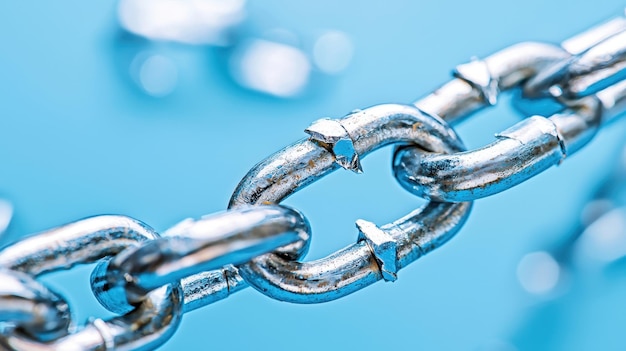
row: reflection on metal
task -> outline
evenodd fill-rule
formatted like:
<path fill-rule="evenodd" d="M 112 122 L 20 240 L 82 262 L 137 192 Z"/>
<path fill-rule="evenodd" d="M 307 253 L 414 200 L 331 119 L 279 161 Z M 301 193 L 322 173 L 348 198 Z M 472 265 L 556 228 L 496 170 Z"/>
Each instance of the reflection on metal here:
<path fill-rule="evenodd" d="M 232 30 L 241 23 L 245 16 L 245 0 L 120 0 L 118 8 L 118 13 L 120 25 L 129 32 L 153 40 L 163 40 L 191 44 L 226 45 L 230 43 Z"/>
<path fill-rule="evenodd" d="M 13 216 L 13 207 L 10 202 L 6 201 L 7 200 L 0 199 L 0 237 L 5 233 L 10 223 Z"/>
<path fill-rule="evenodd" d="M 346 33 L 335 30 L 324 32 L 315 42 L 313 50 L 313 61 L 316 67 L 321 71 L 328 74 L 338 74 L 347 68 L 352 59 L 354 48 L 352 41 Z"/>
<path fill-rule="evenodd" d="M 311 72 L 311 65 L 306 55 L 300 50 L 292 46 L 264 40 L 257 39 L 238 45 L 234 50 L 229 62 L 230 72 L 237 83 L 249 89 L 257 91 L 278 97 L 293 97 L 302 92 L 308 83 Z"/>
<path fill-rule="evenodd" d="M 171 94 L 176 88 L 178 81 L 178 69 L 173 60 L 166 56 L 158 54 L 151 54 L 144 52 L 140 52 L 134 59 L 131 64 L 130 71 L 132 77 L 142 91 L 151 96 L 156 97 L 164 97 Z"/>

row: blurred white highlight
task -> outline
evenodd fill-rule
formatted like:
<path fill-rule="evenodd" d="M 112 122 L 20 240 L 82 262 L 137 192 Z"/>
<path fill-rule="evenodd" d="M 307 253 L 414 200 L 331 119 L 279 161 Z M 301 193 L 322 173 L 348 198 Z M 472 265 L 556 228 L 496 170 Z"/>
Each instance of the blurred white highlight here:
<path fill-rule="evenodd" d="M 235 80 L 244 87 L 278 97 L 291 97 L 299 94 L 308 83 L 312 66 L 305 54 L 300 50 L 292 46 L 264 40 L 253 40 L 238 47 L 233 54 L 230 61 L 230 67 L 231 73 Z"/>
<path fill-rule="evenodd" d="M 243 21 L 245 14 L 245 0 L 120 0 L 118 7 L 118 16 L 121 26 L 131 33 L 154 40 L 164 40 L 192 44 L 227 45 L 229 41 L 229 32 Z"/>
<path fill-rule="evenodd" d="M 335 30 L 331 30 L 321 35 L 315 42 L 313 50 L 313 60 L 316 66 L 322 71 L 329 74 L 336 74 L 341 72 L 347 68 L 353 57 L 354 47 L 351 39 L 346 33 Z"/>
<path fill-rule="evenodd" d="M 605 214 L 589 225 L 578 240 L 575 249 L 577 263 L 585 265 L 603 265 L 617 260 L 626 256 L 626 209 L 622 208 L 617 208 Z"/>
<path fill-rule="evenodd" d="M 178 81 L 178 69 L 176 65 L 171 59 L 166 56 L 155 54 L 149 54 L 142 52 L 136 56 L 131 65 L 131 75 L 144 92 L 154 97 L 164 97 L 172 93 L 176 88 Z"/>
<path fill-rule="evenodd" d="M 0 200 L 0 235 L 2 235 L 7 229 L 10 223 L 13 216 L 13 207 L 11 203 L 5 200 L 1 199 Z"/>
<path fill-rule="evenodd" d="M 517 277 L 522 287 L 528 292 L 534 294 L 545 294 L 551 292 L 557 285 L 561 271 L 558 262 L 548 253 L 544 251 L 539 251 L 526 254 L 520 261 L 517 267 Z"/>

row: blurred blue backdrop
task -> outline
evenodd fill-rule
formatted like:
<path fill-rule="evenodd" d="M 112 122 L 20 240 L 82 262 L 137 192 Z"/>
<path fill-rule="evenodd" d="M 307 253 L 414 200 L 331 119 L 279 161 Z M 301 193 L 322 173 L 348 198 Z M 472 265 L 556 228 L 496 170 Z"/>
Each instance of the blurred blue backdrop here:
<path fill-rule="evenodd" d="M 353 109 L 389 102 L 409 103 L 447 81 L 454 66 L 474 56 L 484 56 L 514 43 L 529 40 L 557 42 L 623 12 L 623 1 L 465 1 L 289 2 L 274 0 L 247 3 L 249 32 L 268 27 L 286 28 L 304 37 L 329 29 L 342 31 L 350 37 L 355 50 L 349 65 L 340 75 L 320 75 L 309 89 L 293 99 L 280 99 L 241 89 L 225 74 L 224 49 L 158 43 L 148 49 L 166 53 L 177 69 L 177 88 L 164 98 L 149 96 L 139 90 L 128 72 L 136 43 L 120 31 L 114 1 L 89 2 L 70 0 L 0 2 L 0 197 L 12 202 L 16 216 L 1 244 L 84 217 L 106 213 L 127 214 L 163 231 L 180 220 L 224 210 L 233 188 L 250 167 L 278 149 L 304 136 L 303 129 L 320 117 L 341 117 Z M 435 350 L 619 350 L 626 348 L 626 279 L 619 276 L 586 276 L 559 298 L 531 296 L 521 288 L 515 273 L 520 259 L 528 252 L 544 248 L 566 235 L 598 181 L 612 167 L 626 127 L 621 121 L 600 132 L 592 143 L 566 162 L 509 191 L 477 201 L 467 224 L 451 242 L 400 272 L 397 283 L 379 283 L 343 299 L 320 305 L 299 305 L 276 302 L 250 289 L 184 316 L 180 329 L 162 350 L 249 349 L 302 350 L 400 348 Z M 355 219 L 364 218 L 380 225 L 397 219 L 423 203 L 400 188 L 391 175 L 389 148 L 368 157 L 363 163 L 365 173 L 338 172 L 288 199 L 285 204 L 301 209 L 311 222 L 314 234 L 309 259 L 320 258 L 356 240 Z M 43 279 L 68 298 L 79 321 L 105 314 L 88 290 L 89 266 L 75 271 L 56 273 Z M 494 133 L 515 123 L 521 117 L 505 102 L 463 123 L 457 130 L 470 149 L 492 141 Z"/>

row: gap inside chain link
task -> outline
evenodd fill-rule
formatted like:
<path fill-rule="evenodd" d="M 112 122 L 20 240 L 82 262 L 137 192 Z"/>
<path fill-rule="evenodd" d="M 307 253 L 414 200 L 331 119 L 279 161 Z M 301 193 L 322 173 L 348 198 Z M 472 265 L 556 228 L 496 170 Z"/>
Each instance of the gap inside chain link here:
<path fill-rule="evenodd" d="M 459 75 L 464 79 L 466 83 L 469 82 L 475 90 L 471 93 L 475 95 L 478 91 L 478 94 L 483 100 L 489 104 L 494 104 L 496 100 L 497 90 L 494 85 L 490 78 L 486 80 L 484 80 L 485 76 L 480 75 L 473 77 L 468 76 L 467 72 L 472 73 L 471 70 L 462 74 L 459 70 Z M 119 335 L 126 335 L 125 332 L 131 332 L 136 325 L 132 325 L 123 323 L 121 323 L 120 327 L 124 328 L 128 327 L 129 330 L 115 330 L 105 324 L 107 323 L 101 320 L 95 320 L 90 326 L 91 329 L 84 331 L 87 333 L 85 335 L 89 334 L 93 335 L 93 333 L 99 333 L 99 338 L 97 342 L 102 342 L 102 347 L 107 348 L 112 348 L 116 346 L 116 342 L 113 335 L 107 333 L 112 332 L 119 333 Z M 150 348 L 158 346 L 162 342 L 169 337 L 169 336 L 177 326 L 177 321 L 175 321 L 173 325 L 173 329 L 169 330 L 167 335 L 163 334 L 158 336 L 158 331 L 155 332 L 154 335 L 150 334 L 151 330 L 143 330 L 142 333 L 148 333 L 140 335 L 140 337 L 146 337 L 147 339 L 144 344 L 136 340 L 137 341 L 132 343 L 126 344 L 122 344 L 126 347 L 131 348 L 140 348 L 146 347 Z M 281 298 L 282 296 L 273 296 L 275 297 L 283 299 L 290 301 L 299 302 L 321 302 L 340 297 L 346 294 L 346 292 L 339 293 L 337 292 L 332 292 L 331 296 L 327 296 L 320 298 L 313 296 L 298 297 L 297 294 L 301 294 L 305 295 L 308 294 L 304 291 L 296 291 L 296 300 L 291 297 L 287 298 Z M 458 227 L 459 227 L 463 224 L 465 215 L 461 213 L 463 210 L 461 204 L 458 205 L 458 211 L 454 209 L 456 205 L 449 205 L 430 203 L 426 208 L 434 211 L 434 213 L 438 213 L 441 215 L 447 214 L 443 211 L 437 212 L 437 208 L 443 208 L 443 206 L 449 206 L 453 213 L 448 212 L 448 214 L 461 218 L 459 223 L 457 223 Z M 371 240 L 366 244 L 369 246 L 369 250 L 365 245 L 362 238 L 360 236 L 358 244 L 361 244 L 355 251 L 353 250 L 349 255 L 359 254 L 371 251 L 371 254 L 378 260 L 379 268 L 384 266 L 380 261 L 379 256 L 376 251 L 372 246 L 372 242 L 375 242 L 375 237 L 373 240 L 370 236 L 368 239 Z M 616 96 L 609 96 L 608 99 L 610 100 L 604 100 L 600 101 L 604 104 L 605 110 L 613 107 L 611 104 L 614 102 L 618 105 L 622 104 L 624 99 L 624 94 L 623 90 L 618 92 Z M 400 228 L 403 224 L 394 223 L 380 228 L 381 229 L 389 230 L 391 232 L 395 235 L 406 234 L 401 232 L 407 228 Z M 168 308 L 173 308 L 175 309 L 179 307 L 171 307 L 181 303 L 180 298 L 177 297 L 176 291 L 170 290 L 167 294 L 172 294 L 173 298 L 169 299 L 174 302 L 174 305 L 168 307 L 164 310 L 158 312 L 169 312 Z M 398 263 L 401 267 L 416 258 L 414 254 L 408 254 L 410 257 L 410 259 L 405 258 L 398 258 Z M 31 344 L 27 343 L 29 342 L 23 343 L 19 340 L 10 339 L 13 344 L 13 346 L 17 346 L 17 348 L 23 348 Z M 357 287 L 360 288 L 373 282 L 371 275 L 375 275 L 379 275 L 380 272 L 369 272 L 370 277 L 365 279 L 367 281 Z M 279 193 L 275 200 L 279 201 L 290 194 L 290 191 L 295 191 L 300 186 L 296 186 L 295 188 L 290 190 L 285 193 Z M 435 241 L 429 249 L 432 249 L 445 242 L 449 236 L 446 237 L 446 238 L 439 241 L 435 237 Z M 151 303 L 163 298 L 165 291 L 165 289 L 162 293 L 158 293 L 154 295 L 155 300 L 150 302 L 147 306 L 150 307 Z M 51 258 L 51 264 L 55 270 L 59 268 L 59 266 L 53 266 L 63 261 L 56 258 Z M 358 165 L 358 159 L 351 159 L 350 161 L 342 164 L 345 167 L 347 163 L 352 166 Z M 578 141 L 574 141 L 574 151 L 588 140 L 588 139 L 583 138 L 583 141 L 578 145 Z M 244 194 L 243 198 L 245 199 L 241 202 L 254 202 L 258 200 L 253 197 L 249 199 Z M 349 274 L 355 272 L 347 272 L 349 273 L 341 277 L 342 279 L 347 280 L 355 278 Z M 444 228 L 443 231 L 447 230 L 453 235 L 459 228 Z M 570 128 L 575 131 L 581 126 L 575 125 L 568 125 L 565 127 Z M 427 231 L 434 228 L 427 225 L 426 228 L 427 232 L 422 234 L 426 236 L 431 235 L 431 233 Z M 326 170 L 321 172 L 320 177 L 325 174 L 333 170 L 329 166 Z M 462 106 L 462 108 L 466 108 L 468 112 L 470 110 L 476 107 L 476 101 L 473 101 L 474 105 L 469 108 L 466 106 Z M 255 285 L 256 288 L 263 292 L 267 293 L 267 287 L 260 287 Z M 337 258 L 341 254 L 346 253 L 350 250 L 344 250 L 331 257 Z M 535 117 L 531 120 L 529 119 L 528 125 L 534 121 L 541 121 L 541 118 Z M 178 315 L 176 311 L 171 311 L 173 312 L 169 316 L 176 319 Z M 84 346 L 85 349 L 89 349 L 89 347 L 95 345 L 89 344 L 90 345 L 85 344 L 77 347 L 81 348 Z M 292 262 L 287 264 L 292 264 L 295 266 L 301 265 L 304 266 L 307 264 L 294 263 Z M 420 252 L 417 258 L 420 255 L 427 252 L 427 249 L 424 253 L 422 248 L 420 248 Z M 371 224 L 367 224 L 361 223 L 361 229 Z M 327 148 L 328 144 L 321 143 L 317 146 L 323 146 Z M 557 121 L 561 118 L 562 121 L 565 117 L 559 117 L 557 115 L 555 121 Z M 565 135 L 567 131 L 560 130 L 559 133 Z M 347 293 L 353 292 L 352 288 L 347 289 Z M 335 159 L 339 162 L 338 154 L 335 154 Z M 239 200 L 234 201 L 235 206 L 239 204 Z M 480 68 L 480 63 L 472 66 Z M 304 280 L 296 276 L 294 280 Z M 84 250 L 84 247 L 78 247 L 79 250 Z M 251 276 L 249 271 L 247 275 L 248 279 Z M 595 121 L 587 121 L 591 124 L 595 123 Z M 140 317 L 140 321 L 148 322 L 146 319 L 142 320 Z M 272 267 L 270 264 L 270 270 L 278 267 Z M 383 267 L 382 275 L 384 276 L 385 272 Z M 615 99 L 615 101 L 610 101 L 611 97 Z M 353 169 L 357 170 L 361 167 L 355 167 Z M 469 208 L 469 204 L 465 210 L 466 212 Z M 311 179 L 313 180 L 308 180 L 309 183 L 316 179 Z M 367 149 L 366 153 L 373 149 Z M 371 262 L 374 259 L 366 259 Z M 35 272 L 34 275 L 38 275 L 40 273 Z M 376 279 L 380 279 L 380 276 L 376 276 Z M 560 135 L 557 137 L 561 138 L 564 136 Z M 438 218 L 434 218 L 434 220 L 441 220 Z M 515 76 L 515 74 L 521 72 L 513 72 Z M 428 218 L 428 220 L 433 220 L 433 218 Z M 376 227 L 371 223 L 375 230 Z M 508 81 L 503 84 L 507 85 Z M 275 182 L 279 183 L 280 179 Z M 400 238 L 399 241 L 405 240 Z M 88 261 L 93 258 L 89 257 Z M 166 313 L 165 318 L 169 315 Z M 472 104 L 468 102 L 468 106 Z M 234 198 L 238 197 L 234 194 Z M 23 249 L 27 251 L 27 247 Z M 246 265 L 246 266 L 250 267 L 250 264 Z M 43 268 L 43 272 L 47 271 Z M 271 274 L 276 272 L 268 272 Z M 122 341 L 122 342 L 126 342 L 126 339 Z M 584 121 L 579 123 L 584 124 Z M 388 280 L 387 276 L 384 278 Z M 120 318 L 119 321 L 123 322 Z M 599 99 L 603 99 L 601 96 Z M 565 148 L 561 144 L 561 147 Z M 495 82 L 498 83 L 503 83 L 501 82 Z M 470 66 L 464 67 L 466 68 Z M 471 99 L 475 99 L 471 97 Z M 303 186 L 307 184 L 301 185 Z M 258 259 L 257 257 L 255 261 Z M 175 300 L 179 302 L 173 301 Z M 362 232 L 363 235 L 363 229 Z"/>
<path fill-rule="evenodd" d="M 390 158 L 393 150 L 393 146 L 386 146 L 361 161 L 364 171 L 363 175 L 341 170 L 319 182 L 315 182 L 307 187 L 307 191 L 297 192 L 285 200 L 284 204 L 298 209 L 305 213 L 311 224 L 312 233 L 329 233 L 329 235 L 318 235 L 312 239 L 310 249 L 306 256 L 307 260 L 315 260 L 325 257 L 329 253 L 353 243 L 358 233 L 354 224 L 357 219 L 366 218 L 375 223 L 387 223 L 396 219 L 398 215 L 384 210 L 393 204 L 379 201 L 380 198 L 388 197 L 390 192 L 394 198 L 393 207 L 414 208 L 427 204 L 426 200 L 417 197 L 405 191 L 395 182 L 392 172 L 389 168 Z M 342 189 L 338 193 L 335 189 Z M 335 220 L 338 216 L 342 220 Z"/>

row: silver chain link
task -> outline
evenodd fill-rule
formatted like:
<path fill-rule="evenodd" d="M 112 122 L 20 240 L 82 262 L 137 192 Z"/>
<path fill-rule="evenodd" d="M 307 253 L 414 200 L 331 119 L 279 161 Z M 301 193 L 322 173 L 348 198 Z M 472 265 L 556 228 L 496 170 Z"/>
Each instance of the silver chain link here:
<path fill-rule="evenodd" d="M 461 229 L 469 214 L 473 200 L 504 191 L 559 163 L 586 145 L 600 128 L 626 113 L 626 17 L 619 17 L 556 45 L 529 42 L 514 45 L 492 55 L 457 67 L 452 80 L 412 105 L 387 104 L 354 111 L 340 119 L 320 119 L 304 131 L 310 136 L 260 161 L 243 179 L 232 194 L 228 211 L 194 220 L 187 219 L 160 235 L 146 224 L 125 216 L 99 216 L 78 221 L 23 239 L 0 251 L 0 347 L 9 350 L 147 350 L 159 347 L 173 335 L 184 313 L 214 303 L 250 285 L 263 294 L 279 300 L 298 303 L 320 303 L 340 298 L 380 280 L 395 281 L 398 270 L 447 242 Z M 361 219 L 356 222 L 359 233 L 356 243 L 317 261 L 301 262 L 308 249 L 312 232 L 306 218 L 297 211 L 278 204 L 285 198 L 339 168 L 362 173 L 361 159 L 376 149 L 391 144 L 396 145 L 393 158 L 394 175 L 405 189 L 432 202 L 391 223 L 380 226 Z M 496 135 L 496 141 L 482 148 L 467 151 L 452 126 L 477 111 L 497 103 L 500 93 L 511 90 L 521 92 L 514 105 L 525 113 L 534 109 L 534 102 L 541 99 L 554 102 L 546 117 L 534 115 Z M 91 277 L 92 292 L 105 308 L 120 315 L 109 320 L 94 319 L 85 326 L 75 326 L 66 300 L 35 279 L 42 274 L 97 262 Z"/>

